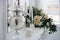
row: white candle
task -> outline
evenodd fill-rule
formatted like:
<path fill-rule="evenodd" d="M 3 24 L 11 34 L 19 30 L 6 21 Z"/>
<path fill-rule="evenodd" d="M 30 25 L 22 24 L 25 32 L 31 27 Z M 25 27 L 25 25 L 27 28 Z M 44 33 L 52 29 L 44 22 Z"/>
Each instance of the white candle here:
<path fill-rule="evenodd" d="M 26 0 L 25 1 L 25 10 L 27 13 L 27 4 Z"/>
<path fill-rule="evenodd" d="M 33 5 L 33 1 L 31 0 L 29 0 L 29 12 L 30 16 L 32 19 L 33 21 L 33 11 L 32 7 Z"/>
<path fill-rule="evenodd" d="M 19 1 L 15 0 L 14 4 L 14 8 L 18 7 L 18 2 Z"/>

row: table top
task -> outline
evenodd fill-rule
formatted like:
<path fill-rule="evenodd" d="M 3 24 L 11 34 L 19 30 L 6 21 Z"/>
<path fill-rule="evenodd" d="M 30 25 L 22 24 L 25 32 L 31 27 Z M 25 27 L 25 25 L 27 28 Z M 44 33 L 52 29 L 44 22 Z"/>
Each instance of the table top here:
<path fill-rule="evenodd" d="M 42 28 L 37 28 L 33 29 L 29 28 L 24 28 L 20 30 L 19 31 L 17 35 L 14 29 L 13 31 L 12 31 L 7 34 L 6 39 L 9 40 L 36 40 L 41 39 L 42 33 L 43 35 L 44 29 Z M 27 37 L 27 35 L 28 35 L 28 36 Z"/>

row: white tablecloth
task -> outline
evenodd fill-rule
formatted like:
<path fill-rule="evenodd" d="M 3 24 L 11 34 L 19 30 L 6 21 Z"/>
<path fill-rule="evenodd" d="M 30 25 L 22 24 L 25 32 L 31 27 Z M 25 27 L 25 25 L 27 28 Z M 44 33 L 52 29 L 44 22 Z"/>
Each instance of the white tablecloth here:
<path fill-rule="evenodd" d="M 23 28 L 21 31 L 20 29 L 18 34 L 16 34 L 15 30 L 12 31 L 7 34 L 6 40 L 41 40 L 41 37 L 44 32 L 44 29 L 43 28 L 39 29 L 41 28 L 35 28 L 34 32 L 33 30 L 31 30 L 31 34 L 30 35 L 32 36 L 27 37 L 26 35 L 26 31 L 28 34 L 27 30 L 28 31 L 32 28 Z"/>

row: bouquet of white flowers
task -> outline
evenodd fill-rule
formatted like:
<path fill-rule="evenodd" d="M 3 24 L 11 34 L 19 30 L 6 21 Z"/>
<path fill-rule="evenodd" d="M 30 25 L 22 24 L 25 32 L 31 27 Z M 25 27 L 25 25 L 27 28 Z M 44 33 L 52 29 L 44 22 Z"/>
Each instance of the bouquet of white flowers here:
<path fill-rule="evenodd" d="M 33 9 L 33 24 L 36 26 L 34 27 L 45 28 L 49 29 L 48 32 L 49 30 L 49 34 L 53 32 L 57 31 L 56 26 L 57 25 L 53 24 L 53 20 L 50 18 L 48 18 L 48 15 L 44 13 L 43 12 L 41 8 L 40 10 L 34 7 L 32 7 Z M 28 8 L 28 10 L 29 10 L 29 9 Z"/>

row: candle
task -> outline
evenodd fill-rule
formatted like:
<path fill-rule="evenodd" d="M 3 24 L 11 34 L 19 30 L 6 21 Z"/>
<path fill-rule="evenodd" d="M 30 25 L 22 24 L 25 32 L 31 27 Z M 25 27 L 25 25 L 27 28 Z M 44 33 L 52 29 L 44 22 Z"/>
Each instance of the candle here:
<path fill-rule="evenodd" d="M 20 7 L 20 0 L 18 0 L 18 7 Z"/>
<path fill-rule="evenodd" d="M 25 1 L 25 10 L 27 13 L 27 4 L 26 0 Z"/>
<path fill-rule="evenodd" d="M 33 23 L 33 10 L 32 8 L 33 4 L 32 6 L 33 2 L 32 0 L 29 0 L 29 13 Z"/>

